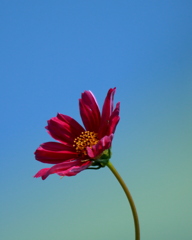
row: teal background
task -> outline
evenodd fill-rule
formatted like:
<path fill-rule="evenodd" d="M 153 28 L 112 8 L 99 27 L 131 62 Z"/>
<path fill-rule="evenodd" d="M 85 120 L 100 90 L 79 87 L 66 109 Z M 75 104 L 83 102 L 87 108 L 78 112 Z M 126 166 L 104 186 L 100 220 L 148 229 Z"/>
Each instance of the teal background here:
<path fill-rule="evenodd" d="M 0 181 L 1 187 L 0 210 L 0 235 L 2 240 L 53 240 L 79 240 L 84 239 L 101 240 L 134 239 L 134 229 L 132 216 L 129 205 L 121 188 L 109 169 L 105 168 L 98 171 L 87 170 L 74 177 L 65 177 L 61 180 L 56 174 L 43 181 L 32 177 L 38 170 L 48 165 L 35 161 L 33 153 L 40 143 L 52 140 L 44 128 L 48 119 L 55 116 L 58 112 L 69 115 L 81 122 L 78 107 L 78 100 L 83 90 L 91 90 L 97 98 L 101 107 L 109 87 L 117 87 L 115 102 L 121 101 L 121 120 L 118 126 L 113 143 L 113 155 L 111 160 L 127 184 L 135 201 L 140 220 L 142 240 L 188 240 L 192 239 L 192 210 L 191 206 L 192 196 L 192 123 L 192 13 L 192 0 L 132 1 L 126 0 L 114 1 L 76 1 L 46 1 L 40 0 L 28 1 L 0 0 L 0 7 L 1 50 L 0 59 L 1 99 L 0 150 L 1 168 Z"/>

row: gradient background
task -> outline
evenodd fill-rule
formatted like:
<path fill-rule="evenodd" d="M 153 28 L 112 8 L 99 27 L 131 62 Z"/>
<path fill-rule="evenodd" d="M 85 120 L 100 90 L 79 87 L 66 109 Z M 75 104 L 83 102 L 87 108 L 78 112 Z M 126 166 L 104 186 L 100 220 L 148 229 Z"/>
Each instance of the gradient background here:
<path fill-rule="evenodd" d="M 121 101 L 121 120 L 118 126 L 113 144 L 113 156 L 111 160 L 129 187 L 138 210 L 141 228 L 141 239 L 146 240 L 192 240 L 192 173 L 192 60 L 192 0 L 131 1 L 127 0 L 98 1 L 57 1 L 29 0 L 25 1 L 1 0 L 0 5 L 1 52 L 0 56 L 1 80 L 1 144 L 0 150 L 1 168 L 1 195 L 0 199 L 1 217 L 0 233 L 2 240 L 62 240 L 79 240 L 84 239 L 101 240 L 105 239 L 116 240 L 134 239 L 134 229 L 132 215 L 124 193 L 116 180 L 107 168 L 96 171 L 85 171 L 74 177 L 66 177 L 61 180 L 54 174 L 45 181 L 31 177 L 40 169 L 47 166 L 34 160 L 33 152 L 41 143 L 52 140 L 45 130 L 46 121 L 60 112 L 71 116 L 81 122 L 78 107 L 78 99 L 84 90 L 92 90 L 101 106 L 109 88 L 117 86 L 115 102 Z"/>

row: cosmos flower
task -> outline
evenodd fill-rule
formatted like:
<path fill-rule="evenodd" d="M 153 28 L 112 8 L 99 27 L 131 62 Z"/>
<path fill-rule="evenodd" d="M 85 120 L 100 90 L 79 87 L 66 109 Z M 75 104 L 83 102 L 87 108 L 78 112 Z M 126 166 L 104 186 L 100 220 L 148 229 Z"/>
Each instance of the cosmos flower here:
<path fill-rule="evenodd" d="M 54 164 L 52 167 L 42 169 L 36 173 L 35 178 L 41 177 L 44 180 L 51 174 L 55 173 L 61 176 L 73 176 L 85 169 L 95 167 L 99 168 L 105 166 L 105 162 L 109 160 L 110 156 L 110 150 L 115 130 L 120 119 L 119 114 L 120 103 L 117 103 L 115 109 L 113 106 L 113 100 L 116 88 L 111 88 L 108 92 L 103 105 L 101 114 L 95 97 L 91 91 L 85 91 L 79 100 L 79 105 L 80 113 L 84 127 L 83 127 L 75 120 L 69 116 L 58 113 L 57 116 L 50 119 L 46 128 L 48 132 L 57 142 L 47 142 L 40 145 L 35 152 L 35 159 L 43 163 Z"/>

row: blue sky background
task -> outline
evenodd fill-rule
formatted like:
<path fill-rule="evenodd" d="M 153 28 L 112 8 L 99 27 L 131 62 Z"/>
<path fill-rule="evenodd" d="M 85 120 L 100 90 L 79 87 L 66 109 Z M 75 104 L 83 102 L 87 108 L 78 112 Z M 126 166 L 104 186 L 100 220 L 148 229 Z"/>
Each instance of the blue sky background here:
<path fill-rule="evenodd" d="M 134 239 L 134 229 L 131 211 L 123 192 L 116 180 L 107 168 L 96 171 L 85 171 L 74 177 L 65 177 L 61 180 L 54 174 L 45 181 L 31 177 L 45 165 L 35 160 L 33 153 L 40 143 L 52 140 L 44 128 L 48 119 L 55 116 L 58 112 L 69 115 L 81 122 L 78 107 L 78 100 L 83 90 L 91 90 L 97 98 L 101 107 L 108 88 L 117 87 L 115 102 L 121 101 L 121 120 L 118 126 L 113 144 L 113 156 L 111 160 L 129 187 L 138 210 L 141 228 L 141 239 L 146 240 L 182 240 L 192 240 L 191 220 L 192 216 L 191 202 L 192 198 L 191 176 L 192 168 L 192 56 L 192 0 L 132 1 L 99 1 L 58 1 L 35 1 L 11 1 L 0 0 L 0 37 L 1 121 L 1 146 L 0 150 L 1 168 L 0 180 L 1 186 L 1 196 L 0 200 L 1 216 L 0 233 L 3 240 L 62 239 L 75 240 L 85 239 L 100 240 Z"/>

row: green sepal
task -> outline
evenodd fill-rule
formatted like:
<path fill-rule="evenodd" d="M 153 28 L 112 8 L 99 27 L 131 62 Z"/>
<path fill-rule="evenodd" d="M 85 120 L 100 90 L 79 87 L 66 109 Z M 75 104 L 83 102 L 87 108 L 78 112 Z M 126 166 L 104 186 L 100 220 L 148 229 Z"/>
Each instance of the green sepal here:
<path fill-rule="evenodd" d="M 111 150 L 109 149 L 105 150 L 104 150 L 102 154 L 98 159 L 94 159 L 92 165 L 93 166 L 97 166 L 99 168 L 104 167 L 106 166 L 108 162 L 111 157 L 112 153 L 111 155 Z"/>
<path fill-rule="evenodd" d="M 100 158 L 98 159 L 108 159 L 108 161 L 111 157 L 112 153 L 111 154 L 111 149 L 108 149 L 104 150 Z"/>

